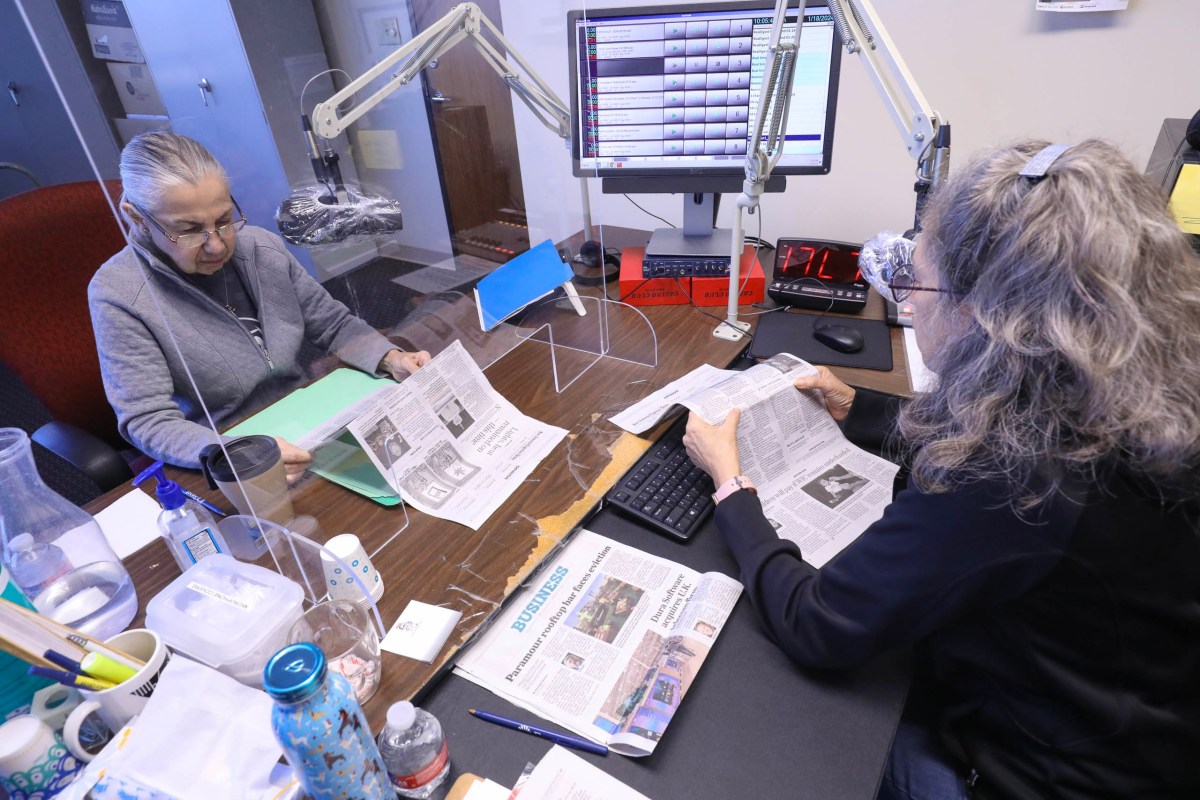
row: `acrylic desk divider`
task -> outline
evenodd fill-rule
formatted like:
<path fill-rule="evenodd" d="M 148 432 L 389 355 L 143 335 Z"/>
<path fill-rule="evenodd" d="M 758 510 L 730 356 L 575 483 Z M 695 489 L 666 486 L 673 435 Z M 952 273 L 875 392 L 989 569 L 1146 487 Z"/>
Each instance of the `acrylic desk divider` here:
<path fill-rule="evenodd" d="M 577 297 L 586 313 L 581 316 L 569 300 L 561 296 L 542 299 L 530 305 L 511 319 L 493 328 L 488 334 L 500 345 L 487 354 L 491 357 L 481 360 L 478 353 L 472 353 L 481 368 L 486 370 L 517 346 L 530 342 L 547 346 L 550 366 L 556 392 L 561 393 L 601 360 L 606 358 L 653 368 L 657 366 L 657 337 L 653 326 L 640 310 L 626 303 L 605 298 L 581 295 Z"/>
<path fill-rule="evenodd" d="M 386 634 L 387 630 L 368 588 L 347 563 L 322 545 L 277 523 L 259 519 L 259 525 L 266 541 L 277 572 L 298 584 L 304 592 L 304 598 L 310 606 L 326 600 L 329 596 L 322 561 L 322 555 L 339 564 L 352 577 L 365 599 L 363 607 L 369 609 L 381 640 Z"/>

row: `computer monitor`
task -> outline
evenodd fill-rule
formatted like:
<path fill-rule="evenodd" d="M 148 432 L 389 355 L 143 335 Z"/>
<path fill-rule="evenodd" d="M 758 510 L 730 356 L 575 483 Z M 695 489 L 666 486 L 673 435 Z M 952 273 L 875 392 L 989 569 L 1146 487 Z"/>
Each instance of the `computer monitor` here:
<path fill-rule="evenodd" d="M 763 0 L 740 0 L 736 2 L 693 3 L 623 9 L 594 9 L 568 12 L 574 175 L 602 178 L 604 193 L 684 193 L 684 233 L 667 242 L 657 231 L 650 249 L 675 249 L 679 255 L 729 256 L 729 235 L 713 236 L 717 194 L 742 191 L 745 159 L 767 57 L 775 6 Z M 807 8 L 795 69 L 783 151 L 766 190 L 782 191 L 784 175 L 826 174 L 830 169 L 841 47 L 828 6 L 818 4 Z M 795 25 L 797 10 L 792 9 L 784 28 Z"/>

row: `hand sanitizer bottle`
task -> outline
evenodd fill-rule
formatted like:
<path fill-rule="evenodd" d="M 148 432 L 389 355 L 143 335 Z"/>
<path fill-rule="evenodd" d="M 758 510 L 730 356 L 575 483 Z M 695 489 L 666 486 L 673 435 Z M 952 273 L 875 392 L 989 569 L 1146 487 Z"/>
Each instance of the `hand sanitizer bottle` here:
<path fill-rule="evenodd" d="M 163 462 L 158 461 L 145 470 L 134 480 L 133 485 L 138 486 L 145 480 L 152 477 L 158 482 L 154 493 L 163 509 L 158 518 L 160 532 L 181 570 L 185 571 L 200 560 L 215 553 L 229 553 L 228 547 L 210 513 L 200 505 L 186 497 L 178 484 L 166 478 L 163 472 Z"/>

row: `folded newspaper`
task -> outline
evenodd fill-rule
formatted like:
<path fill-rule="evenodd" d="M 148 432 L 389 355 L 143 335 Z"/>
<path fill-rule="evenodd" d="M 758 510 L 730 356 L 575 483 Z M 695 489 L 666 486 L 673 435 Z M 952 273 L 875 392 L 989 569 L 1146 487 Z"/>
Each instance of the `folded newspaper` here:
<path fill-rule="evenodd" d="M 809 363 L 783 352 L 744 371 L 732 371 L 704 365 L 610 418 L 611 422 L 635 434 L 646 432 L 682 405 L 712 424 L 721 423 L 733 407 L 741 408 L 737 439 L 743 473 L 755 483 L 765 514 L 780 537 L 797 543 L 806 561 L 819 569 L 880 517 L 891 499 L 897 466 L 849 443 L 815 391 L 799 392 L 792 386 L 796 377 L 816 372 Z"/>
<path fill-rule="evenodd" d="M 455 671 L 502 697 L 621 754 L 644 757 L 655 749 L 743 589 L 736 580 L 718 573 L 701 573 L 581 529 L 523 593 L 515 597 L 459 661 Z"/>
<path fill-rule="evenodd" d="M 340 460 L 361 457 L 359 447 L 347 441 L 343 432 L 348 431 L 395 492 L 415 508 L 430 515 L 460 523 L 477 530 L 566 435 L 567 431 L 524 415 L 493 388 L 460 341 L 455 341 L 424 367 L 400 383 L 379 380 L 379 388 L 293 441 L 297 446 L 317 450 L 313 459 L 322 469 L 335 470 Z"/>

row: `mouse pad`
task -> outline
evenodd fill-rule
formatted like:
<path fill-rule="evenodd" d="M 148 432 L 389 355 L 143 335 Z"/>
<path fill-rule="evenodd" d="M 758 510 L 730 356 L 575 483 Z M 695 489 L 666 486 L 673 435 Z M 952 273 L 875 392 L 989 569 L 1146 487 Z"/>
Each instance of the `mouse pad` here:
<path fill-rule="evenodd" d="M 796 312 L 780 311 L 763 315 L 759 320 L 748 354 L 755 358 L 768 358 L 781 352 L 787 352 L 814 364 L 851 367 L 890 371 L 893 366 L 890 328 L 884 321 L 825 316 Z M 812 337 L 813 324 L 819 319 L 825 323 L 842 325 L 859 331 L 864 339 L 863 349 L 855 353 L 840 353 Z"/>

